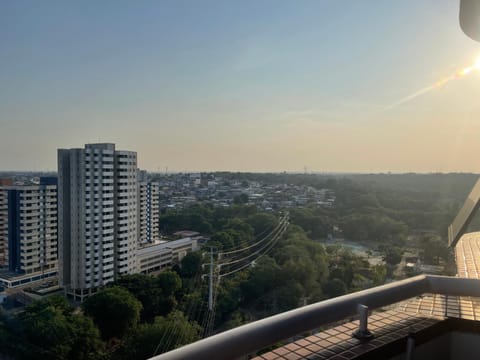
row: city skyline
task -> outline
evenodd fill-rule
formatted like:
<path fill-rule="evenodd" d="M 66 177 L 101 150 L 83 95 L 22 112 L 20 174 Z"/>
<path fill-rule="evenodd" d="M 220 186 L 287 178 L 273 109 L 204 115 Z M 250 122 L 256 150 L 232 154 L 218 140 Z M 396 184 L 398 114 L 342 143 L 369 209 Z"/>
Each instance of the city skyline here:
<path fill-rule="evenodd" d="M 458 3 L 446 0 L 418 2 L 411 0 L 399 3 L 339 1 L 306 2 L 250 1 L 240 3 L 169 1 L 151 3 L 107 2 L 82 5 L 53 2 L 38 4 L 29 1 L 0 4 L 0 66 L 0 148 L 0 170 L 55 170 L 56 149 L 98 141 L 115 143 L 120 147 L 138 152 L 138 167 L 152 171 L 244 171 L 302 172 L 304 167 L 319 172 L 480 172 L 480 165 L 476 158 L 480 145 L 476 137 L 480 130 L 480 108 L 476 94 L 480 93 L 480 76 L 478 72 L 388 111 L 383 109 L 418 90 L 449 76 L 473 62 L 480 53 L 480 47 L 464 35 L 458 25 Z"/>

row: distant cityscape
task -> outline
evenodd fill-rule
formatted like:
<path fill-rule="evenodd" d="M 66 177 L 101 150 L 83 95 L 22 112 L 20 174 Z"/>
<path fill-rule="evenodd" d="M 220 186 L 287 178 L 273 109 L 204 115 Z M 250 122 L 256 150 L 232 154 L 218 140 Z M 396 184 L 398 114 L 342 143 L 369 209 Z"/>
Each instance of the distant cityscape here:
<path fill-rule="evenodd" d="M 236 180 L 231 180 L 218 174 L 206 173 L 192 173 L 190 174 L 175 174 L 162 176 L 154 176 L 160 185 L 159 193 L 161 206 L 168 208 L 182 208 L 197 202 L 221 206 L 230 206 L 243 195 L 249 202 L 264 210 L 269 211 L 312 204 L 331 207 L 336 199 L 332 190 L 326 189 L 317 189 L 304 185 L 281 184 L 275 185 L 262 183 L 258 181 Z"/>
<path fill-rule="evenodd" d="M 258 181 L 238 180 L 228 174 L 216 173 L 182 173 L 168 174 L 148 173 L 137 168 L 137 152 L 116 150 L 114 143 L 86 144 L 84 148 L 58 149 L 58 173 L 17 172 L 0 174 L 0 285 L 7 296 L 26 288 L 41 294 L 61 289 L 75 300 L 82 301 L 102 287 L 127 274 L 142 273 L 146 274 L 157 273 L 178 263 L 189 252 L 198 250 L 210 235 L 187 229 L 170 234 L 160 223 L 160 213 L 169 209 L 183 209 L 194 204 L 200 204 L 225 207 L 240 203 L 253 205 L 267 212 L 310 205 L 331 208 L 335 201 L 335 192 L 329 189 L 317 189 L 308 185 L 269 184 Z"/>
<path fill-rule="evenodd" d="M 96 143 L 77 148 L 57 149 L 57 172 L 0 172 L 0 308 L 4 315 L 0 320 L 7 336 L 0 345 L 0 350 L 17 358 L 35 358 L 37 348 L 45 348 L 49 357 L 59 350 L 49 344 L 43 345 L 42 331 L 55 333 L 58 323 L 65 327 L 73 321 L 85 321 L 90 324 L 87 332 L 80 330 L 67 336 L 73 344 L 96 338 L 90 349 L 75 345 L 65 348 L 63 358 L 74 358 L 72 354 L 92 354 L 92 359 L 100 358 L 103 351 L 112 359 L 145 359 L 247 323 L 303 306 L 424 273 L 443 275 L 455 275 L 455 259 L 445 240 L 447 226 L 477 176 L 473 174 L 356 174 L 349 176 L 332 176 L 307 173 L 237 173 L 233 172 L 151 173 L 138 168 L 138 152 L 119 149 L 112 143 Z M 44 311 L 51 311 L 48 320 L 42 322 Z M 49 330 L 38 330 L 32 325 L 38 323 Z M 56 342 L 62 347 L 65 340 L 61 335 Z M 54 319 L 63 310 L 61 323 Z M 456 185 L 445 192 L 448 183 Z M 480 226 L 480 220 L 471 224 Z"/>

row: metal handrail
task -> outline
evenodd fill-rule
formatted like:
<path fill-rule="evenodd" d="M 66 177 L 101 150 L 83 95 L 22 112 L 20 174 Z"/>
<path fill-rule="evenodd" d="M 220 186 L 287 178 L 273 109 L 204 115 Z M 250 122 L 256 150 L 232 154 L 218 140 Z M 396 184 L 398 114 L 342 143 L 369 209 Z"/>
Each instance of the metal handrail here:
<path fill-rule="evenodd" d="M 480 297 L 480 280 L 441 276 L 424 275 L 414 277 L 323 301 L 276 315 L 241 326 L 151 358 L 151 360 L 162 360 L 193 359 L 197 360 L 226 359 L 234 359 L 249 354 L 273 344 L 330 323 L 342 320 L 356 315 L 358 304 L 367 305 L 371 310 L 392 304 L 427 293 L 461 296 L 467 296 Z"/>

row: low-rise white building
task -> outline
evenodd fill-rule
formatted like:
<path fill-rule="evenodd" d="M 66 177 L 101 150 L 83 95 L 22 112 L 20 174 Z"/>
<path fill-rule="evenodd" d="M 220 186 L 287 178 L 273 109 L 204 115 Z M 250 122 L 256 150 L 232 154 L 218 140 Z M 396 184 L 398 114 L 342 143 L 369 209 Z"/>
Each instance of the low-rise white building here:
<path fill-rule="evenodd" d="M 159 272 L 169 268 L 180 262 L 187 253 L 198 250 L 199 248 L 197 240 L 189 237 L 172 241 L 158 242 L 157 244 L 145 246 L 137 250 L 137 265 L 140 273 L 146 274 Z"/>

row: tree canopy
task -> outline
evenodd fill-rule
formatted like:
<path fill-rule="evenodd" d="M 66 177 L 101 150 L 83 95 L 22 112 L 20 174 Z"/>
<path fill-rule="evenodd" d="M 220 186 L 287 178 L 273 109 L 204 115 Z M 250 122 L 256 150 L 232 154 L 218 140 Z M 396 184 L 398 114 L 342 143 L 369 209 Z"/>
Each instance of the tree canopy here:
<path fill-rule="evenodd" d="M 83 309 L 86 315 L 91 317 L 99 329 L 103 339 L 120 338 L 124 336 L 129 329 L 136 326 L 140 319 L 140 313 L 142 309 L 142 305 L 140 301 L 135 298 L 129 291 L 121 287 L 113 286 L 102 290 L 87 299 L 83 304 Z"/>
<path fill-rule="evenodd" d="M 105 349 L 98 330 L 94 325 L 91 319 L 80 314 L 74 314 L 73 309 L 63 297 L 55 296 L 41 300 L 35 301 L 10 322 L 10 340 L 14 341 L 9 345 L 9 353 L 16 358 L 27 359 L 67 359 L 90 360 L 102 358 Z"/>

